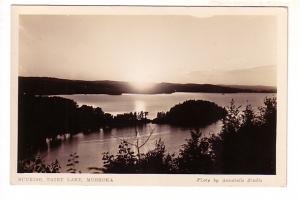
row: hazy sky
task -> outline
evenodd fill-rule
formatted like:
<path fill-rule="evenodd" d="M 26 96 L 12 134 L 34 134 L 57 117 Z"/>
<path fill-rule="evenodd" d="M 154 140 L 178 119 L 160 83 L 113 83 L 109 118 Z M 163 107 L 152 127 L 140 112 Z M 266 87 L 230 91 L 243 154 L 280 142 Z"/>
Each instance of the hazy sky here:
<path fill-rule="evenodd" d="M 203 17 L 171 15 L 167 16 L 159 15 L 155 16 L 147 15 L 134 16 L 126 15 L 79 16 L 69 15 L 24 15 L 20 17 L 19 34 L 19 73 L 23 76 L 41 76 L 87 80 L 109 80 L 163 82 L 229 84 L 272 85 L 276 85 L 276 43 L 277 39 L 276 30 L 276 18 L 271 16 L 221 16 Z"/>

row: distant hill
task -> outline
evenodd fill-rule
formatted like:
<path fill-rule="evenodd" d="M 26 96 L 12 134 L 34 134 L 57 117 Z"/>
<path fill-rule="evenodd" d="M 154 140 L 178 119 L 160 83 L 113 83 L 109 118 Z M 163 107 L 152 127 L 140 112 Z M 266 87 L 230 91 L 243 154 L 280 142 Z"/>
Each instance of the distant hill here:
<path fill-rule="evenodd" d="M 201 70 L 189 72 L 186 76 L 187 76 L 188 80 L 192 81 L 199 81 L 199 77 L 201 77 L 201 83 L 212 83 L 220 85 L 225 83 L 227 85 L 258 85 L 271 86 L 275 86 L 277 82 L 276 76 L 277 72 L 277 67 L 273 65 L 265 65 L 261 66 L 239 69 L 213 69 L 209 68 Z"/>
<path fill-rule="evenodd" d="M 216 93 L 240 93 L 244 92 L 255 93 L 276 93 L 276 87 L 252 86 L 240 86 L 236 85 L 232 86 L 223 85 L 201 84 L 190 84 L 168 83 L 155 83 L 152 87 L 145 90 L 139 90 L 133 87 L 129 82 L 115 81 L 110 81 L 106 80 L 102 81 L 93 81 L 73 80 L 63 79 L 44 77 L 19 77 L 19 94 L 47 95 L 70 94 L 101 94 L 120 95 L 124 93 L 132 93 L 155 94 L 169 93 L 180 92 L 193 92 Z"/>
<path fill-rule="evenodd" d="M 265 86 L 257 85 L 253 86 L 243 85 L 222 85 L 224 86 L 234 88 L 242 88 L 246 89 L 255 90 L 257 92 L 262 92 L 276 90 L 275 87 L 271 86 Z"/>

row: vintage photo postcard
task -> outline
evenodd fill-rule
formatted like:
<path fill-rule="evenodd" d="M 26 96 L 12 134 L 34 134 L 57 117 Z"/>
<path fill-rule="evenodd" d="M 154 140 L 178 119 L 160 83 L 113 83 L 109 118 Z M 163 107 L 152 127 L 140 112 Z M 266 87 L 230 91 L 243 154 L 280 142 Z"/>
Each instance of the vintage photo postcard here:
<path fill-rule="evenodd" d="M 27 6 L 15 5 L 11 7 L 12 17 L 11 43 L 12 47 L 11 88 L 11 184 L 110 185 L 207 186 L 286 186 L 287 54 L 287 7 L 235 7 L 103 6 Z"/>

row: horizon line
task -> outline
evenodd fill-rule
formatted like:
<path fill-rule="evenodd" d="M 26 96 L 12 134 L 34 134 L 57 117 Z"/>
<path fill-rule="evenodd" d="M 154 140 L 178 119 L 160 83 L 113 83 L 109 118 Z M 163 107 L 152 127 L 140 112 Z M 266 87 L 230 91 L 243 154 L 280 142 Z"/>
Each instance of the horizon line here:
<path fill-rule="evenodd" d="M 187 84 L 203 85 L 207 85 L 224 86 L 243 86 L 260 87 L 270 87 L 277 88 L 277 86 L 275 85 L 248 85 L 230 84 L 222 84 L 204 83 L 196 83 L 188 82 L 184 83 L 174 82 L 152 82 L 146 81 L 146 83 L 157 84 L 184 84 L 182 85 Z M 43 78 L 56 79 L 74 81 L 84 81 L 89 82 L 106 81 L 116 82 L 133 83 L 137 83 L 140 81 L 123 81 L 103 79 L 101 80 L 90 80 L 76 79 L 60 78 L 56 77 L 40 76 L 24 76 L 18 75 L 18 77 L 29 78 Z"/>

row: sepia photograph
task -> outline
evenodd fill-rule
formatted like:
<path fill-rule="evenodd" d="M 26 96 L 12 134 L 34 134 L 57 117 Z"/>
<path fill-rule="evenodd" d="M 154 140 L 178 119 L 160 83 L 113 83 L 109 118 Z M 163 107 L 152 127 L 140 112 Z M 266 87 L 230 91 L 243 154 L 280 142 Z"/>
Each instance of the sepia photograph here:
<path fill-rule="evenodd" d="M 12 6 L 12 13 L 12 145 L 11 158 L 13 183 L 42 184 L 61 181 L 66 184 L 126 184 L 125 179 L 132 184 L 151 184 L 151 178 L 156 179 L 153 184 L 164 185 L 234 185 L 238 184 L 253 185 L 285 185 L 286 166 L 287 30 L 287 9 L 283 7 L 192 7 L 128 6 Z"/>

